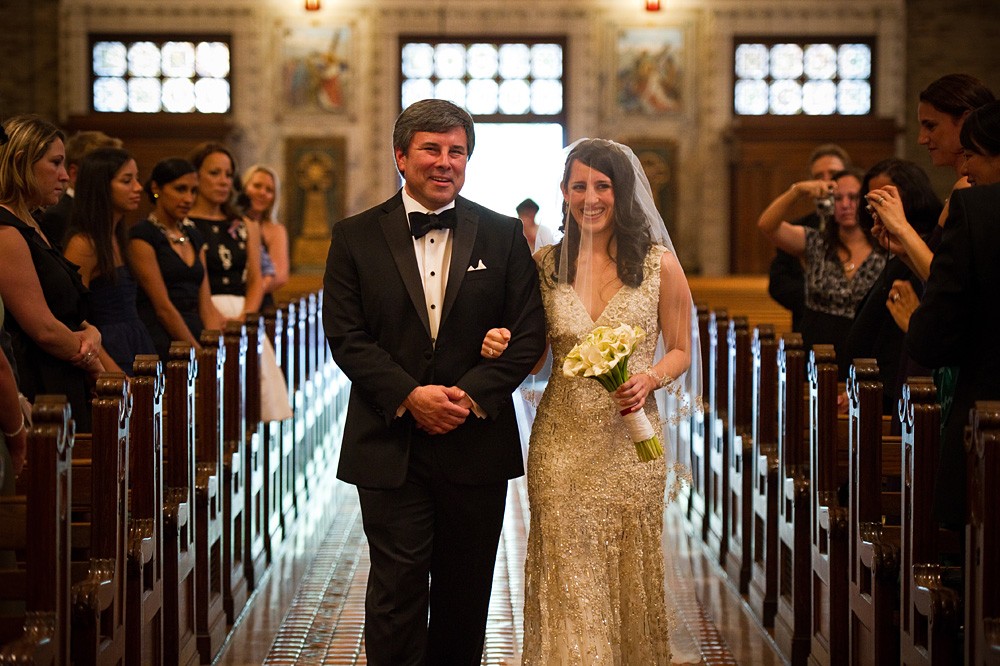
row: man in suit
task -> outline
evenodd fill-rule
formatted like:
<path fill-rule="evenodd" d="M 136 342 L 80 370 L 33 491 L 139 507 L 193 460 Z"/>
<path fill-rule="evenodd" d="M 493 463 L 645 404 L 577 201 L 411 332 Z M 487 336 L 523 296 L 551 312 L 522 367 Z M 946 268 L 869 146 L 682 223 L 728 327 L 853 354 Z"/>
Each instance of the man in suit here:
<path fill-rule="evenodd" d="M 387 201 L 334 225 L 324 282 L 323 324 L 335 360 L 352 382 L 337 478 L 357 486 L 371 559 L 366 605 L 365 643 L 368 663 L 387 666 L 479 664 L 508 480 L 524 474 L 512 393 L 545 351 L 544 319 L 536 270 L 517 219 L 503 216 L 459 196 L 474 143 L 473 119 L 462 109 L 444 100 L 423 100 L 408 107 L 397 119 L 392 136 L 396 165 L 405 182 L 403 188 Z M 508 348 L 496 359 L 482 358 L 484 333 L 496 326 L 513 331 Z"/>
<path fill-rule="evenodd" d="M 963 431 L 975 400 L 1000 400 L 1000 354 L 996 353 L 1000 326 L 1000 183 L 957 190 L 953 192 L 941 242 L 935 253 L 922 301 L 910 318 L 906 341 L 907 350 L 916 361 L 930 368 L 957 366 L 958 374 L 952 406 L 944 424 L 940 460 L 936 476 L 934 507 L 937 520 L 956 529 L 965 523 L 966 475 Z"/>
<path fill-rule="evenodd" d="M 75 183 L 79 167 L 84 157 L 92 151 L 99 148 L 122 148 L 122 140 L 111 137 L 100 131 L 79 131 L 65 142 L 67 172 L 69 176 L 69 185 L 57 203 L 43 211 L 39 224 L 49 241 L 61 247 L 68 227 L 73 204 Z"/>

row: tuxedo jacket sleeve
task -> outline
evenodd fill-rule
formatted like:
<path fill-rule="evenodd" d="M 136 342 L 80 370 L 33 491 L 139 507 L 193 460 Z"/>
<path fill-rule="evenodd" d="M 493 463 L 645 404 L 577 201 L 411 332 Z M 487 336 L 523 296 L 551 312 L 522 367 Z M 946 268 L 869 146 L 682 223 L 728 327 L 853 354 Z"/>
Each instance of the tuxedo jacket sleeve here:
<path fill-rule="evenodd" d="M 434 445 L 444 473 L 456 482 L 485 483 L 523 474 L 518 433 L 511 395 L 544 351 L 544 320 L 535 267 L 518 220 L 495 213 L 460 197 L 456 202 L 457 225 L 452 234 L 451 260 L 437 339 L 432 341 L 420 276 L 401 198 L 399 193 L 385 203 L 334 225 L 324 284 L 324 325 L 333 356 L 352 384 L 337 477 L 366 487 L 394 487 L 404 482 L 410 445 Z M 471 414 L 464 424 L 448 434 L 431 436 L 417 429 L 411 415 L 395 416 L 402 402 L 416 387 L 429 384 L 454 385 L 466 391 L 489 416 L 483 420 Z M 483 359 L 479 353 L 485 333 L 493 327 L 507 327 L 513 332 L 507 351 L 497 359 Z"/>

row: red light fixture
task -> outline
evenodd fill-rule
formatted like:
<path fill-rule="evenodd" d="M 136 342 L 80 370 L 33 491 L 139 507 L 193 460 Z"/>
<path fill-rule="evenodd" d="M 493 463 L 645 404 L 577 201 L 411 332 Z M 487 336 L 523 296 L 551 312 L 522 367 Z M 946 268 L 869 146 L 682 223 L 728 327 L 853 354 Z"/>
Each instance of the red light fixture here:
<path fill-rule="evenodd" d="M 320 10 L 320 0 L 305 0 L 305 11 L 316 11 Z"/>
<path fill-rule="evenodd" d="M 646 0 L 645 5 L 647 11 L 659 11 L 661 8 L 661 4 L 660 0 Z"/>

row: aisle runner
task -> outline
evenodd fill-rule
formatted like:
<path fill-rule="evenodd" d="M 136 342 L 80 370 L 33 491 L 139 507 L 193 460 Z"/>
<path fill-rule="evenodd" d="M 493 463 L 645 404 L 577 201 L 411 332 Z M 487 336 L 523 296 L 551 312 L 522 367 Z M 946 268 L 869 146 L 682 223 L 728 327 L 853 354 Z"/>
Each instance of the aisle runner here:
<path fill-rule="evenodd" d="M 364 601 L 369 561 L 356 494 L 346 492 L 338 512 L 295 596 L 264 664 L 311 666 L 367 664 L 363 642 Z M 523 640 L 523 567 L 527 539 L 528 513 L 525 482 L 522 478 L 511 483 L 495 573 L 487 630 L 483 664 L 513 666 L 520 663 L 520 646 Z M 706 664 L 736 664 L 734 659 L 696 598 L 692 581 L 686 540 L 679 539 L 668 551 L 666 586 L 682 620 L 699 645 Z M 673 523 L 665 532 L 669 535 L 684 535 L 683 527 Z"/>

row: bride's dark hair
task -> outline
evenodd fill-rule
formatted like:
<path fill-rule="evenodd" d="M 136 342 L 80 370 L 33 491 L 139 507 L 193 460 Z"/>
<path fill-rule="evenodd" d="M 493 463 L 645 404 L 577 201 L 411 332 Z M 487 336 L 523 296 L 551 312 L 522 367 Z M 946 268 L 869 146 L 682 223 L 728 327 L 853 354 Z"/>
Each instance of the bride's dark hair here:
<path fill-rule="evenodd" d="M 642 282 L 644 261 L 652 244 L 648 224 L 636 199 L 636 181 L 635 172 L 628 156 L 613 143 L 602 139 L 587 139 L 576 144 L 567 156 L 562 182 L 563 190 L 567 188 L 572 165 L 575 160 L 606 175 L 611 181 L 615 199 L 612 219 L 613 231 L 608 250 L 616 264 L 617 274 L 622 283 L 631 287 L 638 287 Z M 568 268 L 566 279 L 569 284 L 575 280 L 577 259 L 580 247 L 580 227 L 563 202 L 563 239 L 555 248 L 555 264 L 559 266 L 562 251 L 567 252 Z M 611 241 L 617 242 L 617 256 L 611 255 Z M 554 275 L 554 281 L 558 281 L 560 276 Z"/>

